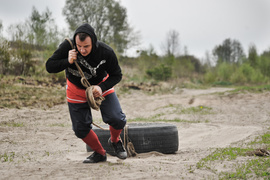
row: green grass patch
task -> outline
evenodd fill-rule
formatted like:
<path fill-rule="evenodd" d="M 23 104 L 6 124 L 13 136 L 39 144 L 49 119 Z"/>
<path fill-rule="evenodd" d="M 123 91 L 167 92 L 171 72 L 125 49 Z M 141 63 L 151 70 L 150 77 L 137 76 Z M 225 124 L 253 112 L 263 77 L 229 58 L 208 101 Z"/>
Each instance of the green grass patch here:
<path fill-rule="evenodd" d="M 199 106 L 186 108 L 182 108 L 182 106 L 178 104 L 169 104 L 169 105 L 155 109 L 155 111 L 164 110 L 165 108 L 166 112 L 167 113 L 159 113 L 147 118 L 140 117 L 132 119 L 129 119 L 129 121 L 138 122 L 168 122 L 187 123 L 206 123 L 210 122 L 208 120 L 204 121 L 197 120 L 195 121 L 188 120 L 176 118 L 172 119 L 165 119 L 161 117 L 164 116 L 171 114 L 199 114 L 204 115 L 211 114 L 212 112 L 212 108 L 204 106 Z"/>
<path fill-rule="evenodd" d="M 137 118 L 129 119 L 129 122 L 170 122 L 185 123 L 202 123 L 202 121 L 193 121 L 181 119 L 161 119 L 153 117 L 147 118 L 139 117 Z"/>
<path fill-rule="evenodd" d="M 15 156 L 15 152 L 5 152 L 4 154 L 0 154 L 0 158 L 1 162 L 12 162 L 13 161 Z"/>
<path fill-rule="evenodd" d="M 51 107 L 58 104 L 62 104 L 66 102 L 65 97 L 65 90 L 63 89 L 59 89 L 55 87 L 41 87 L 31 86 L 13 85 L 8 84 L 0 86 L 0 108 L 5 108 L 3 107 L 10 108 L 32 107 Z"/>
<path fill-rule="evenodd" d="M 69 126 L 62 123 L 53 123 L 55 124 L 51 124 L 48 126 L 53 127 L 65 127 Z"/>
<path fill-rule="evenodd" d="M 218 81 L 216 82 L 215 82 L 211 85 L 216 86 L 227 86 L 225 87 L 229 86 L 232 86 L 232 83 L 231 82 L 223 81 Z"/>
<path fill-rule="evenodd" d="M 205 166 L 208 163 L 212 161 L 221 160 L 221 161 L 228 160 L 233 160 L 237 158 L 237 156 L 243 156 L 245 155 L 247 151 L 252 150 L 250 149 L 246 149 L 235 147 L 231 147 L 227 148 L 219 148 L 217 149 L 212 153 L 206 157 L 201 159 L 197 164 L 196 163 L 197 168 L 201 168 Z"/>
<path fill-rule="evenodd" d="M 270 85 L 261 85 L 259 86 L 246 86 L 238 87 L 231 91 L 232 92 L 236 93 L 239 92 L 247 92 L 256 93 L 260 93 L 266 91 L 270 91 Z"/>
<path fill-rule="evenodd" d="M 250 142 L 251 145 L 258 144 L 264 144 L 269 146 L 270 144 L 270 131 L 266 133 L 261 136 L 257 137 L 256 137 L 254 141 Z"/>
<path fill-rule="evenodd" d="M 249 160 L 244 164 L 239 165 L 235 167 L 235 171 L 233 172 L 222 172 L 220 175 L 220 179 L 261 179 L 259 178 L 266 179 L 270 179 L 270 159 L 268 158 L 259 158 L 257 159 Z"/>
<path fill-rule="evenodd" d="M 24 127 L 24 125 L 25 124 L 16 122 L 10 121 L 12 122 L 2 121 L 4 122 L 0 122 L 0 126 L 11 127 Z"/>
<path fill-rule="evenodd" d="M 270 158 L 266 156 L 261 157 L 259 156 L 249 156 L 246 161 L 241 160 L 240 162 L 236 159 L 239 157 L 244 157 L 248 155 L 250 151 L 254 151 L 253 145 L 267 147 L 266 150 L 269 150 L 270 138 L 270 132 L 267 132 L 262 135 L 256 138 L 252 142 L 248 143 L 248 147 L 243 148 L 241 147 L 237 147 L 219 148 L 204 158 L 203 158 L 195 165 L 199 169 L 207 169 L 213 172 L 218 172 L 215 168 L 215 163 L 222 164 L 224 161 L 231 162 L 232 166 L 232 171 L 224 171 L 217 173 L 220 179 L 270 179 Z"/>
<path fill-rule="evenodd" d="M 211 112 L 212 108 L 210 107 L 208 107 L 200 105 L 200 106 L 185 108 L 187 109 L 183 109 L 179 112 L 182 114 L 191 114 L 198 113 L 204 115 L 213 113 Z"/>
<path fill-rule="evenodd" d="M 173 111 L 171 113 L 176 114 L 174 113 L 181 114 L 201 114 L 203 115 L 210 114 L 214 113 L 212 112 L 212 108 L 210 107 L 205 106 L 201 105 L 193 107 L 185 108 L 184 108 L 179 104 L 170 104 L 166 106 L 164 106 L 156 109 L 154 110 L 165 109 L 172 109 Z M 171 112 L 166 112 L 167 115 L 168 114 Z M 164 115 L 165 113 L 161 114 Z"/>

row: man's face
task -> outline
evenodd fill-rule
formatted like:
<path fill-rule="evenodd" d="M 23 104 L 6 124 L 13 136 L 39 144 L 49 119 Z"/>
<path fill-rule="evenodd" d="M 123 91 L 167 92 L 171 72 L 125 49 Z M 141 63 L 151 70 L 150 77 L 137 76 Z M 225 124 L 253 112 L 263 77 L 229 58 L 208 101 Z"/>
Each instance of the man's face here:
<path fill-rule="evenodd" d="M 89 55 L 92 49 L 92 42 L 90 37 L 88 35 L 84 41 L 82 41 L 80 40 L 78 34 L 75 38 L 76 44 L 78 50 L 82 56 L 86 56 Z"/>

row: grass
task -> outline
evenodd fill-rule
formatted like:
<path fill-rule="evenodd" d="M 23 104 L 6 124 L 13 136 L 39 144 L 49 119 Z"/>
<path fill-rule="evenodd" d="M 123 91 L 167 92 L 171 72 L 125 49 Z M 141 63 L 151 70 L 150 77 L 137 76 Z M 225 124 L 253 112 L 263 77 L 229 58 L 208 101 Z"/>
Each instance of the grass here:
<path fill-rule="evenodd" d="M 28 81 L 25 80 L 23 81 L 19 79 L 12 79 L 9 77 L 5 78 L 7 79 L 1 80 L 0 89 L 0 108 L 10 108 L 33 107 L 42 107 L 40 108 L 52 107 L 55 105 L 65 103 L 65 92 L 64 88 L 60 88 L 55 86 L 50 86 L 45 80 L 43 84 L 38 84 L 42 82 L 39 80 L 29 80 L 28 84 L 27 85 L 23 84 Z"/>
<path fill-rule="evenodd" d="M 258 86 L 247 86 L 237 87 L 233 90 L 231 92 L 236 93 L 243 92 L 241 93 L 247 92 L 256 93 L 260 93 L 266 91 L 270 91 L 270 85 L 262 85 Z"/>
<path fill-rule="evenodd" d="M 140 117 L 138 118 L 130 119 L 129 122 L 170 122 L 185 123 L 201 123 L 201 121 L 192 121 L 181 119 L 157 119 L 153 117 L 147 118 Z"/>
<path fill-rule="evenodd" d="M 145 118 L 141 117 L 128 120 L 134 122 L 168 122 L 187 123 L 207 123 L 210 121 L 199 121 L 201 120 L 194 121 L 176 118 L 172 119 L 165 119 L 161 117 L 166 115 L 173 114 L 194 114 L 205 115 L 213 113 L 212 111 L 211 113 L 212 108 L 210 107 L 200 105 L 195 107 L 182 108 L 181 105 L 177 104 L 171 104 L 169 105 L 155 109 L 155 111 L 160 111 L 165 109 L 166 113 L 162 113 L 156 114 L 150 117 Z"/>
<path fill-rule="evenodd" d="M 204 115 L 213 113 L 211 112 L 212 108 L 210 107 L 199 105 L 200 106 L 192 107 L 191 107 L 184 109 L 181 110 L 181 114 L 191 114 L 198 113 Z"/>
<path fill-rule="evenodd" d="M 225 161 L 230 162 L 233 164 L 231 171 L 223 171 L 218 173 L 219 179 L 258 179 L 262 178 L 263 179 L 270 179 L 270 158 L 265 156 L 265 157 L 252 156 L 247 159 L 247 153 L 254 150 L 254 145 L 258 146 L 266 147 L 269 151 L 270 145 L 270 131 L 254 139 L 254 141 L 250 142 L 246 148 L 241 147 L 237 147 L 219 148 L 206 157 L 201 159 L 195 166 L 199 169 L 207 169 L 213 172 L 217 172 L 215 168 L 215 162 L 220 164 Z M 246 161 L 238 161 L 236 160 L 241 157 L 245 157 Z"/>
<path fill-rule="evenodd" d="M 15 156 L 15 152 L 5 152 L 4 154 L 0 154 L 0 158 L 1 162 L 12 162 L 13 161 Z"/>
<path fill-rule="evenodd" d="M 258 158 L 256 159 L 248 160 L 243 164 L 236 165 L 234 172 L 224 172 L 220 173 L 220 179 L 257 179 L 261 178 L 266 179 L 270 179 L 270 173 L 269 169 L 270 165 L 270 159 L 268 158 Z"/>
<path fill-rule="evenodd" d="M 2 121 L 4 122 L 0 122 L 0 126 L 16 127 L 24 127 L 24 124 L 23 123 L 15 122 L 11 121 L 11 122 Z"/>
<path fill-rule="evenodd" d="M 264 134 L 261 136 L 259 137 L 255 137 L 257 138 L 253 141 L 249 143 L 252 145 L 255 144 L 269 144 L 270 146 L 270 132 L 265 134 Z"/>
<path fill-rule="evenodd" d="M 48 125 L 51 127 L 65 127 L 70 126 L 63 123 L 55 123 L 53 124 Z"/>

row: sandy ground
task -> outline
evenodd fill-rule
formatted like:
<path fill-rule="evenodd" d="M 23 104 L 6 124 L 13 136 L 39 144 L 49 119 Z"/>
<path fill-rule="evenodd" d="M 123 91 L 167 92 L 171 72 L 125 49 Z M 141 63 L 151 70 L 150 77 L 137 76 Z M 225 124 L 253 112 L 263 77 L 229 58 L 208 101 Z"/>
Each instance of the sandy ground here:
<path fill-rule="evenodd" d="M 250 141 L 259 134 L 263 133 L 270 124 L 270 92 L 266 92 L 258 94 L 251 94 L 249 93 L 232 95 L 227 93 L 221 95 L 217 92 L 225 92 L 231 89 L 221 88 L 212 88 L 204 90 L 183 89 L 173 94 L 165 95 L 146 95 L 138 91 L 135 91 L 129 95 L 124 95 L 119 97 L 123 109 L 129 119 L 140 117 L 150 118 L 156 115 L 164 119 L 180 119 L 184 122 L 179 122 L 171 121 L 178 127 L 179 139 L 179 150 L 174 154 L 163 154 L 154 152 L 139 154 L 135 157 L 129 158 L 123 161 L 109 155 L 107 162 L 95 164 L 83 164 L 82 161 L 91 154 L 86 152 L 85 144 L 81 140 L 76 138 L 72 130 L 68 110 L 66 104 L 60 105 L 53 108 L 44 110 L 24 108 L 20 109 L 0 109 L 0 153 L 1 157 L 0 166 L 0 179 L 104 179 L 210 179 L 214 179 L 218 178 L 217 173 L 207 169 L 197 169 L 196 164 L 200 159 L 205 157 L 209 154 L 216 148 L 233 146 L 242 143 Z M 200 107 L 204 108 L 208 108 L 208 113 L 180 113 L 181 109 L 187 109 L 191 107 Z M 99 112 L 93 112 L 96 121 L 100 122 L 100 117 Z M 222 171 L 224 166 L 216 167 L 218 171 Z M 16 125 L 20 127 L 13 127 Z"/>

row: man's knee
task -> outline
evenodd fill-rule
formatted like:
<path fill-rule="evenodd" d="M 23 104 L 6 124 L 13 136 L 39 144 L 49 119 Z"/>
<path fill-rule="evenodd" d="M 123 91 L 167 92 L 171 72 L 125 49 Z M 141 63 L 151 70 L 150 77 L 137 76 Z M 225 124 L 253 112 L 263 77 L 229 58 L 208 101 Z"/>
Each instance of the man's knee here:
<path fill-rule="evenodd" d="M 90 128 L 88 129 L 80 129 L 76 128 L 78 129 L 73 129 L 74 132 L 77 137 L 81 139 L 85 138 L 88 134 L 90 130 Z"/>
<path fill-rule="evenodd" d="M 120 118 L 118 116 L 117 120 L 116 118 L 114 119 L 112 119 L 107 123 L 115 129 L 123 129 L 125 127 L 126 123 L 126 119 L 125 115 Z"/>
<path fill-rule="evenodd" d="M 126 124 L 126 120 L 122 121 L 117 122 L 119 123 L 114 123 L 110 125 L 115 129 L 123 129 L 124 128 Z"/>

